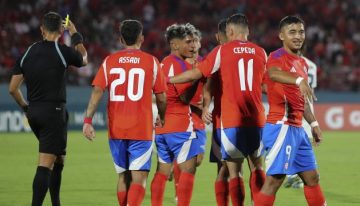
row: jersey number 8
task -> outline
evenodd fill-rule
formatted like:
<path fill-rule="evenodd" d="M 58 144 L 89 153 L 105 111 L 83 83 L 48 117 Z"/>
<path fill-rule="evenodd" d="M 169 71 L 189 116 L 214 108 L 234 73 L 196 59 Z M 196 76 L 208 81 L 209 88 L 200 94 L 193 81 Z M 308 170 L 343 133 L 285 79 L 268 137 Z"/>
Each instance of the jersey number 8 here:
<path fill-rule="evenodd" d="M 128 98 L 132 101 L 138 101 L 143 95 L 144 84 L 145 74 L 144 70 L 140 68 L 131 68 L 128 73 L 127 94 Z M 111 82 L 110 91 L 110 101 L 125 101 L 125 95 L 117 94 L 115 94 L 115 90 L 117 86 L 124 84 L 126 79 L 126 73 L 125 69 L 121 68 L 113 68 L 110 70 L 110 74 L 119 74 L 119 78 Z M 138 75 L 138 82 L 136 92 L 135 94 L 134 87 L 135 75 Z"/>

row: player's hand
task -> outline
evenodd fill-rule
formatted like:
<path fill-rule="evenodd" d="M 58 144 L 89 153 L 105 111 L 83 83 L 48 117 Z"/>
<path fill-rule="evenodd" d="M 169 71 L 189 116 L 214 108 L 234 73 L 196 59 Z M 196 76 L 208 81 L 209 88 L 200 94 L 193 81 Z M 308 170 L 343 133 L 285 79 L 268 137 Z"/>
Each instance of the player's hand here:
<path fill-rule="evenodd" d="M 155 126 L 155 128 L 161 127 L 162 128 L 164 126 L 165 122 L 165 120 L 162 120 L 159 115 L 158 115 L 156 119 Z"/>
<path fill-rule="evenodd" d="M 83 134 L 88 140 L 92 141 L 95 137 L 95 131 L 92 125 L 87 123 L 84 123 L 83 128 Z"/>
<path fill-rule="evenodd" d="M 202 120 L 205 122 L 203 123 L 210 124 L 212 120 L 212 113 L 207 109 L 209 108 L 204 108 L 202 112 Z"/>
<path fill-rule="evenodd" d="M 300 83 L 299 88 L 301 93 L 304 97 L 305 101 L 308 101 L 309 103 L 313 103 L 313 100 L 317 101 L 317 99 L 313 91 L 306 80 L 304 78 Z"/>
<path fill-rule="evenodd" d="M 72 21 L 70 20 L 69 20 L 67 25 L 66 26 L 66 21 L 64 20 L 62 21 L 63 25 L 64 28 L 69 31 L 70 35 L 71 35 L 77 32 L 76 28 Z"/>
<path fill-rule="evenodd" d="M 314 127 L 312 128 L 312 132 L 314 144 L 315 146 L 319 146 L 322 141 L 322 132 L 319 126 Z"/>

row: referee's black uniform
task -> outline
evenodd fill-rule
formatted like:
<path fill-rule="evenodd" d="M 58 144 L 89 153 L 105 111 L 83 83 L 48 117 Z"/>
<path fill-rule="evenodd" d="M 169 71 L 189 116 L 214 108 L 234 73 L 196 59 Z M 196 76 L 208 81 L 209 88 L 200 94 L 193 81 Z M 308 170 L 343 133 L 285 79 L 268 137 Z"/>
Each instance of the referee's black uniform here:
<path fill-rule="evenodd" d="M 65 155 L 66 151 L 67 133 L 67 123 L 68 117 L 65 105 L 66 103 L 66 79 L 65 75 L 67 67 L 71 65 L 79 67 L 83 65 L 83 58 L 81 54 L 73 48 L 60 44 L 56 41 L 48 41 L 44 40 L 33 44 L 27 50 L 22 57 L 19 58 L 13 70 L 13 75 L 23 74 L 27 89 L 27 98 L 29 102 L 29 107 L 27 113 L 30 126 L 39 141 L 39 153 L 48 153 L 56 155 Z"/>

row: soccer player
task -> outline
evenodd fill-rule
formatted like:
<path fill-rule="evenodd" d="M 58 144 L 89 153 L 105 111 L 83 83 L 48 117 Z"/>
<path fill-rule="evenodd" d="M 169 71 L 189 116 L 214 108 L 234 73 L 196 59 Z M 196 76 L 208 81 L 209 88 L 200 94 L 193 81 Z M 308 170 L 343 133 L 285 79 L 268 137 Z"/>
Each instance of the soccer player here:
<path fill-rule="evenodd" d="M 83 132 L 86 138 L 92 140 L 95 136 L 95 132 L 91 120 L 106 88 L 109 94 L 107 109 L 108 113 L 109 143 L 116 171 L 119 175 L 117 189 L 117 193 L 118 201 L 120 206 L 137 206 L 141 204 L 145 194 L 145 188 L 146 182 L 151 165 L 153 127 L 152 106 L 152 94 L 155 94 L 159 117 L 156 126 L 162 126 L 165 122 L 166 98 L 166 86 L 165 79 L 160 67 L 158 60 L 153 56 L 140 50 L 141 45 L 144 39 L 142 32 L 143 28 L 142 24 L 136 20 L 124 20 L 120 26 L 120 41 L 124 45 L 125 49 L 112 54 L 106 57 L 98 71 L 93 81 L 93 89 L 84 120 Z M 131 181 L 130 188 L 126 183 Z"/>
<path fill-rule="evenodd" d="M 189 103 L 195 92 L 197 85 L 190 83 L 185 84 L 168 84 L 167 98 L 168 104 L 166 115 L 167 122 L 163 128 L 156 128 L 156 132 L 155 141 L 158 153 L 158 164 L 157 171 L 151 184 L 151 200 L 153 206 L 162 205 L 166 181 L 170 173 L 173 161 L 177 162 L 181 171 L 177 191 L 178 205 L 189 205 L 191 199 L 194 181 L 194 177 L 196 169 L 196 157 L 199 152 L 197 141 L 193 141 L 196 137 L 193 127 L 193 123 L 191 119 Z M 184 25 L 174 24 L 167 28 L 165 36 L 167 42 L 170 46 L 171 54 L 162 61 L 162 68 L 166 76 L 170 77 L 191 69 L 186 66 L 185 58 L 193 58 L 195 46 L 192 31 Z"/>
<path fill-rule="evenodd" d="M 207 77 L 216 71 L 220 71 L 222 92 L 221 101 L 221 145 L 222 157 L 226 162 L 229 172 L 229 191 L 233 205 L 244 205 L 244 191 L 243 178 L 239 175 L 244 157 L 245 159 L 248 155 L 259 172 L 254 174 L 261 174 L 262 170 L 261 163 L 261 158 L 259 153 L 262 128 L 265 122 L 264 109 L 261 101 L 262 83 L 266 60 L 266 53 L 262 48 L 248 41 L 247 37 L 249 33 L 248 21 L 245 15 L 241 14 L 234 14 L 227 20 L 226 29 L 226 35 L 229 42 L 223 45 L 217 47 L 199 64 L 198 68 L 186 72 L 182 74 L 169 79 L 169 83 L 179 83 L 191 81 L 199 79 L 203 76 Z M 260 187 L 252 189 L 254 191 L 259 190 Z"/>
<path fill-rule="evenodd" d="M 309 139 L 301 125 L 303 116 L 312 128 L 312 133 L 316 144 L 320 143 L 322 139 L 321 131 L 317 121 L 311 110 L 308 102 L 312 102 L 313 95 L 312 91 L 307 81 L 307 75 L 308 69 L 304 59 L 301 56 L 300 50 L 305 39 L 304 21 L 296 16 L 286 16 L 280 22 L 279 27 L 280 31 L 279 36 L 283 44 L 283 47 L 271 53 L 266 66 L 268 78 L 267 81 L 268 97 L 270 108 L 263 134 L 263 142 L 266 155 L 265 161 L 266 167 L 266 180 L 260 192 L 256 195 L 255 202 L 256 206 L 274 205 L 275 196 L 284 179 L 286 174 L 298 174 L 304 182 L 304 192 L 308 205 L 313 206 L 322 206 L 327 205 L 319 184 L 319 176 L 313 151 Z"/>
<path fill-rule="evenodd" d="M 217 71 L 208 78 L 204 86 L 203 92 L 204 104 L 202 118 L 206 124 L 213 123 L 212 138 L 210 153 L 210 162 L 217 163 L 217 175 L 215 183 L 215 193 L 216 201 L 218 206 L 227 206 L 229 201 L 228 179 L 229 175 L 228 170 L 224 161 L 222 161 L 221 154 L 221 126 L 220 121 L 221 99 L 221 86 L 219 76 L 219 71 Z M 226 19 L 222 19 L 218 25 L 218 31 L 215 36 L 219 44 L 221 45 L 227 42 L 226 31 Z M 214 101 L 214 108 L 211 114 L 209 108 L 212 97 Z"/>
<path fill-rule="evenodd" d="M 205 151 L 206 142 L 206 138 L 205 125 L 201 118 L 202 114 L 202 102 L 203 104 L 202 91 L 205 80 L 204 78 L 196 82 L 197 86 L 196 91 L 193 97 L 190 102 L 191 116 L 193 123 L 193 127 L 197 138 L 192 141 L 198 141 L 200 153 L 197 156 L 197 160 L 196 167 L 200 166 L 201 162 L 202 162 Z M 194 53 L 192 58 L 186 58 L 185 63 L 187 68 L 193 68 L 194 65 L 202 60 L 202 58 L 199 53 L 201 46 L 201 32 L 197 29 L 192 24 L 188 23 L 184 26 L 193 32 L 193 37 L 195 46 L 193 52 Z M 175 187 L 175 191 L 177 191 L 177 188 L 180 176 L 180 168 L 175 160 L 173 167 L 174 181 Z M 175 193 L 175 199 L 177 200 L 176 192 Z"/>
<path fill-rule="evenodd" d="M 39 159 L 37 168 L 33 183 L 33 189 L 32 206 L 41 206 L 49 188 L 52 204 L 54 206 L 61 205 L 59 197 L 62 173 L 66 153 L 67 135 L 67 126 L 68 116 L 66 108 L 66 83 L 64 74 L 69 65 L 79 67 L 87 64 L 86 50 L 82 43 L 83 39 L 80 33 L 78 33 L 74 25 L 70 20 L 66 25 L 59 14 L 54 12 L 50 12 L 44 15 L 40 29 L 42 34 L 43 40 L 32 44 L 18 60 L 13 70 L 13 74 L 9 86 L 9 91 L 19 106 L 21 106 L 27 117 L 31 128 L 39 142 Z M 58 40 L 63 33 L 64 29 L 68 30 L 71 36 L 73 48 L 58 43 Z M 27 99 L 29 104 L 26 102 L 19 88 L 24 79 L 27 89 Z"/>
<path fill-rule="evenodd" d="M 205 78 L 199 80 L 197 88 L 195 93 L 193 97 L 190 102 L 191 115 L 194 125 L 194 130 L 196 134 L 196 141 L 199 141 L 199 146 L 200 152 L 197 156 L 197 167 L 201 164 L 204 156 L 206 143 L 206 138 L 205 125 L 202 119 L 203 95 L 202 97 L 203 86 L 205 82 Z M 197 29 L 191 24 L 187 23 L 185 26 L 189 28 L 189 29 L 193 31 L 193 35 L 195 47 L 194 50 L 194 54 L 192 58 L 186 58 L 186 62 L 190 68 L 191 68 L 204 59 L 199 55 L 201 44 L 201 32 Z"/>
<path fill-rule="evenodd" d="M 304 56 L 303 57 L 308 66 L 308 82 L 313 91 L 313 92 L 317 85 L 317 67 L 315 63 L 309 59 Z M 287 188 L 303 188 L 304 184 L 301 179 L 297 174 L 293 175 L 287 175 L 287 180 L 284 185 Z M 303 117 L 302 124 L 302 125 L 306 133 L 311 140 L 312 138 L 311 126 L 307 123 L 305 119 Z M 313 105 L 313 103 L 309 103 L 310 109 L 311 107 L 312 112 L 314 112 Z"/>

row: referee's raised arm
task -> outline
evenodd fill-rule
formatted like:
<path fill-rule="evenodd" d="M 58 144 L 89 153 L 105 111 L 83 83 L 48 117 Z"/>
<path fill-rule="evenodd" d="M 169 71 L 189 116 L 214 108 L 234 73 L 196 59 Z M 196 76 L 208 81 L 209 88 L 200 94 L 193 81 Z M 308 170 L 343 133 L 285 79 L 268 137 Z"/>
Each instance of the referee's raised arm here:
<path fill-rule="evenodd" d="M 83 59 L 82 66 L 85 66 L 88 62 L 87 56 L 87 52 L 83 44 L 83 39 L 82 35 L 78 32 L 75 26 L 71 20 L 67 20 L 69 21 L 63 21 L 63 24 L 64 28 L 68 30 L 71 36 L 71 44 L 74 46 L 75 50 L 81 53 Z"/>

